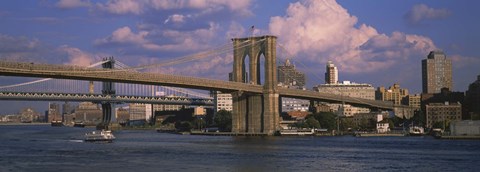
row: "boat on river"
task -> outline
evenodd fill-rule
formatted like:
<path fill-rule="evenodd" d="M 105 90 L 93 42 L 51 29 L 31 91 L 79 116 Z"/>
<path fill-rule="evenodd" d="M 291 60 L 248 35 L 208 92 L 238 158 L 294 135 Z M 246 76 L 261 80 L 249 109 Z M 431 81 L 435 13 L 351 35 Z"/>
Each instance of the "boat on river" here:
<path fill-rule="evenodd" d="M 111 130 L 96 130 L 85 134 L 85 141 L 88 142 L 107 142 L 109 143 L 114 141 L 115 137 L 112 133 Z"/>
<path fill-rule="evenodd" d="M 412 136 L 420 136 L 424 135 L 424 129 L 423 127 L 415 126 L 411 126 L 409 129 L 409 135 Z"/>
<path fill-rule="evenodd" d="M 280 130 L 280 135 L 283 136 L 298 136 L 313 135 L 314 133 L 314 129 L 288 129 L 284 130 Z"/>
<path fill-rule="evenodd" d="M 59 127 L 64 126 L 63 122 L 60 120 L 52 120 L 51 122 L 51 126 L 55 127 Z"/>

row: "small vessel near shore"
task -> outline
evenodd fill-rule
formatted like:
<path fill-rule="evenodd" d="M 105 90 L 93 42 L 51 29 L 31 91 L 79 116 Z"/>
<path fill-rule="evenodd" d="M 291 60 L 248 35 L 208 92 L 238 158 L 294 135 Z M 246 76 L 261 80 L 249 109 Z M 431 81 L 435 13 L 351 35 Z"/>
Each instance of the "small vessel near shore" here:
<path fill-rule="evenodd" d="M 411 126 L 413 127 L 409 127 L 409 135 L 412 136 L 420 136 L 424 135 L 424 129 L 423 127 L 415 126 Z"/>
<path fill-rule="evenodd" d="M 85 127 L 85 123 L 83 122 L 74 122 L 73 128 L 74 127 L 83 127 L 81 128 Z"/>
<path fill-rule="evenodd" d="M 290 129 L 286 130 L 280 130 L 280 135 L 283 136 L 301 136 L 310 135 L 314 135 L 314 129 Z"/>
<path fill-rule="evenodd" d="M 59 120 L 52 120 L 51 122 L 51 126 L 55 127 L 59 127 L 64 126 L 63 122 Z"/>
<path fill-rule="evenodd" d="M 85 141 L 88 142 L 105 142 L 112 143 L 115 138 L 116 137 L 112 134 L 111 130 L 97 130 L 85 134 Z"/>

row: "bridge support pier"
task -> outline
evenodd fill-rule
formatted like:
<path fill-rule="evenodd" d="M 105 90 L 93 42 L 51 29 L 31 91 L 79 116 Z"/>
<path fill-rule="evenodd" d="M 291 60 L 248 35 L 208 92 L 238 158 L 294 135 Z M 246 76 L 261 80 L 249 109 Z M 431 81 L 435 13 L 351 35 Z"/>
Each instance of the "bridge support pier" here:
<path fill-rule="evenodd" d="M 104 129 L 108 130 L 109 128 L 110 123 L 112 120 L 115 121 L 114 111 L 115 109 L 115 104 L 111 102 L 101 102 L 102 108 L 102 121 L 101 123 L 97 125 L 97 129 Z M 107 95 L 109 95 L 113 97 L 115 96 L 115 90 L 114 83 L 112 82 L 103 82 L 102 94 Z M 113 69 L 114 67 L 115 60 L 111 57 L 103 60 L 107 60 L 109 61 L 103 64 L 102 63 L 102 67 L 106 69 Z"/>
<path fill-rule="evenodd" d="M 261 36 L 259 37 L 237 38 L 232 39 L 234 48 L 233 77 L 233 81 L 238 82 L 242 82 L 255 85 L 261 85 L 260 61 L 263 54 L 265 62 L 264 69 L 264 83 L 263 94 L 250 94 L 239 91 L 232 94 L 233 107 L 232 118 L 232 132 L 237 133 L 265 134 L 272 135 L 279 131 L 279 95 L 277 91 L 277 77 L 276 54 L 276 36 Z M 249 66 L 248 77 L 244 77 L 247 73 L 245 66 Z M 245 64 L 245 60 L 248 56 L 250 64 Z"/>

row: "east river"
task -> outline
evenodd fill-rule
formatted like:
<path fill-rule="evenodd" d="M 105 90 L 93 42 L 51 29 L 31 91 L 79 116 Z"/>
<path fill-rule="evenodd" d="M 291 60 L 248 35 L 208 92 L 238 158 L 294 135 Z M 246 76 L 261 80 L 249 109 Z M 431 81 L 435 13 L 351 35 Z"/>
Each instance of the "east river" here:
<path fill-rule="evenodd" d="M 123 130 L 113 132 L 117 139 L 112 143 L 89 143 L 83 142 L 84 134 L 94 128 L 51 127 L 46 125 L 29 125 L 23 126 L 0 126 L 0 171 L 136 171 L 140 172 L 147 171 L 480 171 L 480 140 L 437 140 L 431 137 L 354 137 L 350 136 L 328 137 L 246 137 L 180 135 L 160 133 L 150 130 Z"/>

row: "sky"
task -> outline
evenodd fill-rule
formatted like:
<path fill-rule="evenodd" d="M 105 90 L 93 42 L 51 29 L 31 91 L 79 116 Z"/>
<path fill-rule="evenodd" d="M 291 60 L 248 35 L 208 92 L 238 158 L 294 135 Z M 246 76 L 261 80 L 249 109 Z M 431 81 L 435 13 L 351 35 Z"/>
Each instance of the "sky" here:
<path fill-rule="evenodd" d="M 240 1 L 224 0 L 106 0 L 99 1 L 86 0 L 25 0 L 21 1 L 0 1 L 0 60 L 75 65 L 87 66 L 105 57 L 111 56 L 125 64 L 132 66 L 161 63 L 164 61 L 209 50 L 224 45 L 231 44 L 231 38 L 255 35 L 274 35 L 278 37 L 278 46 L 286 50 L 276 53 L 279 61 L 289 58 L 301 72 L 307 73 L 307 88 L 324 83 L 325 63 L 330 60 L 339 68 L 339 81 L 347 80 L 359 83 L 368 83 L 376 87 L 384 86 L 388 87 L 396 83 L 414 93 L 421 93 L 421 60 L 425 58 L 431 50 L 442 50 L 453 62 L 453 91 L 465 91 L 480 73 L 480 51 L 476 51 L 480 44 L 480 25 L 478 21 L 480 1 L 459 0 L 455 1 L 421 0 L 397 0 L 387 1 L 365 0 L 360 1 L 348 0 L 312 0 L 290 1 L 264 0 L 244 0 Z M 232 53 L 225 53 L 183 64 L 153 69 L 147 72 L 156 72 L 227 80 L 228 74 L 232 69 Z M 6 111 L 19 112 L 17 107 L 32 104 L 16 101 L 2 101 L 0 107 Z M 17 78 L 0 76 L 0 86 L 27 81 L 32 78 Z M 43 112 L 46 108 L 37 110 Z"/>

